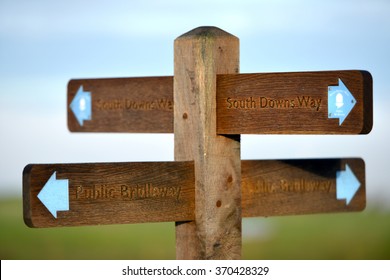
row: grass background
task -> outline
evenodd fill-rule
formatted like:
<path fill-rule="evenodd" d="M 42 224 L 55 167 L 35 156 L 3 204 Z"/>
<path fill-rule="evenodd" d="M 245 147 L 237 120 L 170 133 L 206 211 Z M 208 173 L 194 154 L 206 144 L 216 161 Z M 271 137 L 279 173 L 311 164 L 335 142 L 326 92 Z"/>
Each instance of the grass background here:
<path fill-rule="evenodd" d="M 243 219 L 243 259 L 390 259 L 390 213 L 379 209 L 371 209 L 358 213 L 336 214 Z M 38 229 L 31 229 L 24 224 L 22 216 L 22 201 L 17 199 L 1 199 L 0 204 L 0 259 L 7 259 L 175 259 L 175 240 L 174 223 L 166 223 L 81 227 Z"/>

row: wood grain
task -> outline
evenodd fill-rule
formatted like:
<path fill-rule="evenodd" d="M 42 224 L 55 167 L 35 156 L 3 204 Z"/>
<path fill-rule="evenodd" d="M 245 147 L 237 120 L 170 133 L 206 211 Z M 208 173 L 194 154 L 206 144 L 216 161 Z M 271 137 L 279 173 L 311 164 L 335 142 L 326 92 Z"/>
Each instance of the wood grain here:
<path fill-rule="evenodd" d="M 176 258 L 181 259 L 241 259 L 241 193 L 240 189 L 241 177 L 240 146 L 239 135 L 227 137 L 216 134 L 216 74 L 237 73 L 239 68 L 239 39 L 215 27 L 202 27 L 193 30 L 181 36 L 175 40 L 174 51 L 174 120 L 175 161 L 194 161 L 195 171 L 195 222 L 176 223 Z"/>
<path fill-rule="evenodd" d="M 68 120 L 68 127 L 71 132 L 127 132 L 150 133 L 173 133 L 173 77 L 150 77 L 144 78 L 140 77 L 138 78 L 89 79 L 79 79 L 71 80 L 68 84 L 67 104 Z M 91 92 L 92 102 L 92 119 L 84 122 L 81 127 L 70 108 L 70 104 L 81 85 L 85 91 Z"/>
<path fill-rule="evenodd" d="M 185 221 L 194 218 L 194 168 L 192 162 L 134 162 L 132 163 L 101 163 L 79 164 L 34 164 L 26 166 L 23 173 L 23 184 L 24 218 L 26 224 L 31 227 L 45 227 L 137 223 L 173 221 Z M 56 220 L 38 198 L 38 194 L 51 176 L 56 171 L 57 179 L 69 179 L 69 211 L 58 211 Z"/>
<path fill-rule="evenodd" d="M 217 111 L 217 131 L 221 134 L 348 134 L 368 134 L 371 130 L 373 121 L 372 110 L 372 77 L 367 71 L 325 71 L 321 72 L 273 73 L 229 75 L 218 75 Z M 357 101 L 354 107 L 343 123 L 339 126 L 339 119 L 328 118 L 328 86 L 337 85 L 340 77 Z"/>
<path fill-rule="evenodd" d="M 366 203 L 365 178 L 365 169 L 364 160 L 357 158 L 346 158 L 344 159 L 321 159 L 299 160 L 246 160 L 242 161 L 242 207 L 243 217 L 273 216 L 306 214 L 339 212 L 360 211 L 364 210 Z M 336 171 L 345 170 L 346 163 L 350 167 L 352 171 L 361 184 L 359 189 L 349 204 L 346 204 L 346 200 L 337 200 L 336 195 Z"/>

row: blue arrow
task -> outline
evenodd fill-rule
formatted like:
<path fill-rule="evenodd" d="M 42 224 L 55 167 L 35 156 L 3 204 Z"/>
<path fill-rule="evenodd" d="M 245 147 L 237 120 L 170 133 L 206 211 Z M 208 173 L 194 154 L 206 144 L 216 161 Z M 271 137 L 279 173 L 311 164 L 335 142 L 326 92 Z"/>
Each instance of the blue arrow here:
<path fill-rule="evenodd" d="M 41 190 L 38 195 L 39 200 L 40 200 L 54 217 L 57 218 L 57 211 L 69 211 L 69 198 L 68 183 L 68 179 L 64 179 L 56 180 L 56 172 L 54 172 Z"/>
<path fill-rule="evenodd" d="M 70 107 L 74 114 L 80 126 L 83 126 L 83 121 L 86 120 L 91 120 L 92 116 L 91 94 L 91 92 L 87 92 L 83 90 L 83 86 L 81 85 L 78 90 L 70 105 Z"/>
<path fill-rule="evenodd" d="M 339 118 L 339 125 L 341 125 L 349 114 L 357 102 L 352 94 L 345 85 L 339 77 L 337 86 L 328 86 L 328 118 Z"/>
<path fill-rule="evenodd" d="M 360 187 L 361 184 L 352 171 L 348 165 L 347 163 L 346 165 L 346 170 L 344 171 L 337 171 L 336 174 L 336 196 L 338 200 L 346 199 L 346 204 L 348 205 L 353 198 Z"/>

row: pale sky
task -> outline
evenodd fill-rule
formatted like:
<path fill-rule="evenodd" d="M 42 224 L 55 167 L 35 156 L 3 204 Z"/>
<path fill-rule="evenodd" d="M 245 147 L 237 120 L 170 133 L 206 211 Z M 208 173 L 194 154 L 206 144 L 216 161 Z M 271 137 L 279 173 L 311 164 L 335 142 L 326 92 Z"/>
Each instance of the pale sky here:
<path fill-rule="evenodd" d="M 334 136 L 242 135 L 242 159 L 272 159 L 362 157 L 366 163 L 368 206 L 380 203 L 390 205 L 389 167 L 388 160 L 390 156 L 389 142 L 390 130 L 387 122 L 390 118 L 388 107 L 390 103 L 390 72 L 388 66 L 390 59 L 390 0 L 318 1 L 199 1 L 73 1 L 10 1 L 0 0 L 0 195 L 21 195 L 22 169 L 30 163 L 103 162 L 134 161 L 173 161 L 173 134 L 75 134 L 68 131 L 66 121 L 66 88 L 68 80 L 76 78 L 120 77 L 173 75 L 173 40 L 182 34 L 199 26 L 214 25 L 240 38 L 240 73 L 339 70 L 361 69 L 370 71 L 374 81 L 374 127 L 369 135 Z"/>

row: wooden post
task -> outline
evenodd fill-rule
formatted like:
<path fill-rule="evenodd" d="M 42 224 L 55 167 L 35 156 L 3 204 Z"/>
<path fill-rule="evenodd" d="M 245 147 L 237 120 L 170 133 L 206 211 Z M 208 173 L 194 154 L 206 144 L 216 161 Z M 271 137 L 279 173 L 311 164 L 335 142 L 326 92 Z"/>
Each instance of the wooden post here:
<path fill-rule="evenodd" d="M 23 192 L 24 218 L 27 226 L 38 227 L 172 221 L 176 221 L 176 251 L 178 259 L 241 259 L 241 217 L 288 215 L 331 212 L 362 211 L 366 205 L 365 174 L 364 160 L 354 158 L 344 159 L 248 161 L 240 161 L 240 133 L 321 134 L 368 134 L 372 126 L 372 76 L 366 71 L 341 71 L 247 74 L 239 74 L 239 39 L 216 27 L 199 27 L 175 39 L 174 77 L 159 77 L 71 80 L 68 85 L 68 118 L 69 130 L 77 132 L 174 132 L 175 144 L 175 162 L 74 164 L 34 164 L 26 166 L 23 175 Z M 337 99 L 342 96 L 342 105 Z"/>
<path fill-rule="evenodd" d="M 176 223 L 176 249 L 177 259 L 241 259 L 241 185 L 240 136 L 236 135 L 223 136 L 216 133 L 216 82 L 217 74 L 230 74 L 239 72 L 239 42 L 238 38 L 216 27 L 199 27 L 177 38 L 174 45 L 174 117 L 175 161 L 194 161 L 195 169 L 195 221 Z"/>

